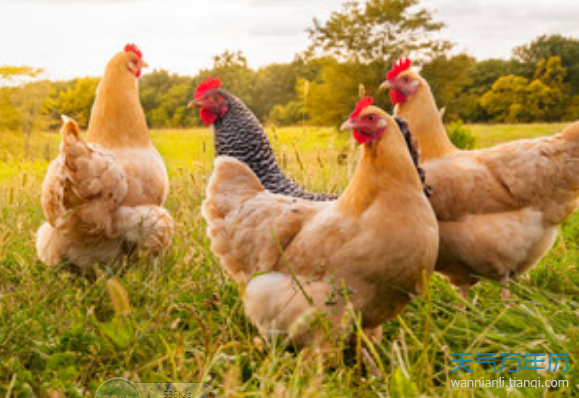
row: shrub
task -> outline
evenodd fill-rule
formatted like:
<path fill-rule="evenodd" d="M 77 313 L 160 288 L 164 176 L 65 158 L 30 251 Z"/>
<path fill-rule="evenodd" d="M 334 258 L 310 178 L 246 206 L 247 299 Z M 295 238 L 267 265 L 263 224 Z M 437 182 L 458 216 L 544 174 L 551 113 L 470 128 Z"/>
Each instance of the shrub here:
<path fill-rule="evenodd" d="M 456 121 L 447 126 L 448 135 L 452 142 L 455 146 L 461 149 L 473 149 L 476 144 L 476 137 L 474 136 L 469 128 L 465 127 L 461 121 Z"/>

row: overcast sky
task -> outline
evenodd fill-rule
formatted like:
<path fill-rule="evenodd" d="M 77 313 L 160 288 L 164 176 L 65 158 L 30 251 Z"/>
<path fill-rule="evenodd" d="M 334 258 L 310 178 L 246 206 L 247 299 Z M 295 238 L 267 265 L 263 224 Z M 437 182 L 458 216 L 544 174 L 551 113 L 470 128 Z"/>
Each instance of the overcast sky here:
<path fill-rule="evenodd" d="M 50 79 L 65 79 L 82 76 L 100 76 L 109 58 L 128 42 L 134 42 L 142 48 L 145 60 L 154 68 L 161 68 L 181 74 L 194 75 L 201 69 L 212 66 L 212 56 L 227 50 L 242 50 L 252 67 L 258 67 L 269 63 L 290 61 L 296 53 L 303 51 L 308 45 L 306 28 L 311 26 L 313 16 L 324 19 L 333 11 L 341 7 L 343 0 L 48 0 L 0 0 L 0 65 L 27 65 L 45 68 Z M 457 43 L 454 52 L 466 52 L 480 59 L 492 57 L 507 58 L 514 46 L 526 43 L 542 33 L 556 33 L 579 37 L 579 1 L 565 0 L 421 0 L 421 5 L 431 10 L 435 18 L 448 24 L 441 35 Z"/>

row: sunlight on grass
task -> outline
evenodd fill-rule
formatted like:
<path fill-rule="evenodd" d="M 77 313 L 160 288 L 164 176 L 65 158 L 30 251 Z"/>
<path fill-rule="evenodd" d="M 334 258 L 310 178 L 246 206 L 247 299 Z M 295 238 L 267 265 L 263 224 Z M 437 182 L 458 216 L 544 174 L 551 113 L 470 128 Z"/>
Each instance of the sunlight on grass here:
<path fill-rule="evenodd" d="M 130 302 L 131 312 L 119 315 L 106 289 L 110 275 L 103 271 L 93 285 L 64 272 L 55 272 L 39 262 L 34 249 L 34 234 L 43 218 L 40 202 L 40 184 L 49 159 L 56 155 L 58 134 L 35 135 L 28 160 L 24 159 L 17 135 L 0 133 L 0 348 L 0 396 L 7 396 L 12 379 L 11 396 L 25 397 L 92 396 L 99 384 L 111 377 L 125 377 L 143 382 L 205 382 L 216 386 L 223 397 L 562 397 L 570 397 L 577 392 L 579 348 L 579 215 L 575 215 L 562 226 L 563 235 L 539 265 L 511 286 L 516 305 L 506 309 L 500 298 L 500 285 L 487 281 L 475 287 L 466 309 L 459 309 L 460 298 L 442 277 L 433 276 L 427 296 L 415 299 L 401 317 L 384 325 L 383 341 L 374 347 L 386 373 L 377 379 L 365 372 L 355 358 L 346 356 L 346 363 L 328 364 L 306 353 L 294 354 L 277 345 L 266 345 L 244 315 L 238 289 L 211 253 L 199 209 L 213 162 L 213 143 L 208 129 L 152 131 L 153 140 L 166 160 L 171 178 L 171 192 L 166 203 L 176 222 L 176 233 L 170 253 L 155 266 L 140 261 L 118 279 Z M 287 128 L 268 131 L 277 156 L 284 169 L 301 184 L 313 190 L 339 192 L 347 185 L 359 151 L 349 136 L 330 128 Z M 490 366 L 476 365 L 474 373 L 452 372 L 451 352 L 569 353 L 571 367 L 568 373 L 494 372 Z M 492 380 L 501 377 L 534 378 L 570 380 L 571 388 L 553 389 L 450 389 L 448 380 L 484 378 Z M 492 126 L 474 125 L 472 129 L 480 146 L 515 138 L 548 134 L 561 130 L 562 125 Z"/>
<path fill-rule="evenodd" d="M 536 123 L 534 124 L 502 124 L 498 125 L 486 124 L 480 124 L 466 125 L 471 129 L 473 134 L 477 137 L 477 147 L 484 148 L 500 144 L 509 141 L 530 138 L 536 138 L 555 134 L 563 130 L 570 123 L 555 123 L 551 124 L 543 123 Z"/>

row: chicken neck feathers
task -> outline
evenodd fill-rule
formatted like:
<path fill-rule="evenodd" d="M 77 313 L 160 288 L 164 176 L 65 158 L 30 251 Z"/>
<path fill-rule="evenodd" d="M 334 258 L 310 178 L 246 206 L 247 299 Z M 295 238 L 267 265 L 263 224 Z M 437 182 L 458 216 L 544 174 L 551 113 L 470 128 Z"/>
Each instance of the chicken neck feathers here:
<path fill-rule="evenodd" d="M 97 144 L 107 148 L 146 148 L 151 146 L 149 132 L 139 96 L 137 82 L 134 76 L 127 71 L 126 62 L 126 53 L 122 51 L 113 57 L 107 66 L 103 77 L 98 87 L 94 105 L 91 111 L 87 137 L 88 142 Z"/>
<path fill-rule="evenodd" d="M 264 187 L 271 192 L 316 201 L 325 201 L 337 199 L 338 195 L 322 193 L 314 193 L 306 191 L 286 176 L 281 170 L 276 160 L 268 138 L 258 119 L 240 100 L 232 95 L 220 90 L 221 94 L 229 100 L 229 109 L 223 118 L 217 120 L 213 125 L 215 152 L 216 156 L 229 156 L 235 158 L 249 166 L 259 179 Z"/>

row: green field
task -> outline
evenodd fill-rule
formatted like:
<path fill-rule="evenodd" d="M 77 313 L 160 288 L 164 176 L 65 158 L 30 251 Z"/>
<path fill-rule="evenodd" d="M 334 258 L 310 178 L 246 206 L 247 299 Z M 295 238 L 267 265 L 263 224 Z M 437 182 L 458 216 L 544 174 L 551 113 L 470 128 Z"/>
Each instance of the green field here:
<path fill-rule="evenodd" d="M 352 354 L 345 364 L 329 365 L 308 353 L 292 353 L 279 344 L 260 341 L 256 330 L 245 317 L 237 288 L 211 253 L 199 209 L 213 162 L 213 143 L 208 129 L 153 131 L 153 139 L 166 160 L 171 178 L 171 192 L 166 205 L 176 221 L 176 234 L 168 256 L 154 265 L 139 261 L 122 276 L 115 276 L 113 270 L 103 269 L 95 283 L 46 268 L 36 257 L 33 235 L 43 219 L 39 198 L 40 186 L 48 162 L 58 151 L 57 133 L 35 133 L 28 156 L 25 160 L 20 136 L 10 133 L 0 133 L 0 354 L 0 397 L 58 397 L 93 396 L 99 384 L 111 377 L 125 377 L 136 382 L 205 382 L 215 386 L 223 397 L 579 397 L 579 271 L 579 216 L 575 215 L 562 226 L 562 233 L 551 252 L 529 273 L 510 286 L 515 305 L 505 308 L 497 283 L 483 282 L 473 289 L 469 303 L 462 310 L 458 294 L 439 275 L 432 278 L 427 296 L 415 299 L 401 317 L 385 325 L 383 343 L 374 346 L 377 364 L 385 373 L 377 377 L 368 374 Z M 358 150 L 349 136 L 328 128 L 285 128 L 269 132 L 279 160 L 285 170 L 301 184 L 313 190 L 340 192 L 345 186 L 356 162 Z M 450 353 L 569 353 L 569 372 L 541 373 L 530 370 L 511 373 L 513 361 L 501 372 L 495 372 L 491 365 L 471 365 L 473 374 L 463 370 L 453 373 Z M 469 125 L 482 147 L 513 139 L 556 133 L 565 125 Z M 452 388 L 449 380 L 493 380 L 501 378 L 523 380 L 568 380 L 569 388 Z M 105 287 L 111 278 L 117 278 L 127 291 L 132 311 L 127 315 L 120 315 Z"/>

